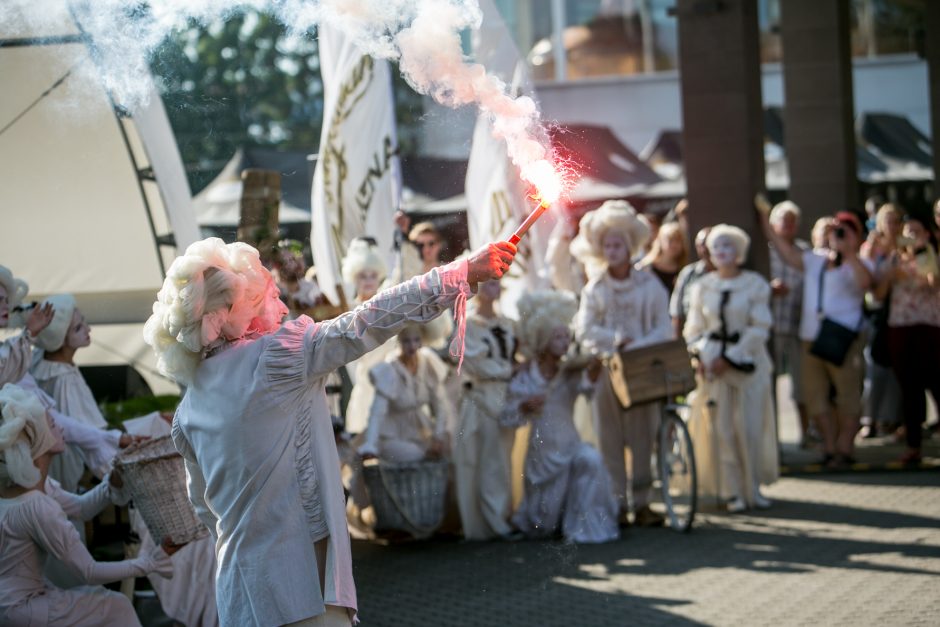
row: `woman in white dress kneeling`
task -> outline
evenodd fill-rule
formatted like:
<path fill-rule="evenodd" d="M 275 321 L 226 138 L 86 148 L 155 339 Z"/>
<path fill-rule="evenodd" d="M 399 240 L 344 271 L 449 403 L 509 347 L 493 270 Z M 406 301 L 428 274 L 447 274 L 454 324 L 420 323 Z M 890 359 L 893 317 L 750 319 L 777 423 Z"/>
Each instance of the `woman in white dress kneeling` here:
<path fill-rule="evenodd" d="M 520 321 L 519 332 L 523 351 L 530 360 L 511 380 L 502 421 L 505 426 L 516 426 L 532 421 L 525 467 L 524 496 L 511 522 L 529 537 L 549 537 L 560 532 L 566 541 L 577 543 L 600 543 L 619 539 L 618 506 L 611 489 L 611 481 L 599 452 L 589 444 L 581 441 L 573 421 L 574 402 L 580 393 L 590 391 L 600 371 L 600 362 L 576 357 L 566 360 L 571 342 L 571 324 L 577 310 L 577 302 L 571 293 L 557 291 L 529 292 L 519 302 Z"/>
<path fill-rule="evenodd" d="M 740 228 L 720 224 L 711 230 L 706 243 L 716 270 L 702 277 L 692 288 L 690 309 L 683 333 L 691 351 L 700 360 L 698 386 L 692 406 L 690 428 L 698 464 L 700 493 L 720 497 L 731 513 L 740 512 L 750 507 L 767 508 L 772 503 L 760 493 L 760 486 L 772 483 L 778 477 L 778 462 L 771 391 L 772 367 L 766 345 L 771 327 L 770 286 L 758 273 L 741 269 L 750 243 L 749 237 Z"/>

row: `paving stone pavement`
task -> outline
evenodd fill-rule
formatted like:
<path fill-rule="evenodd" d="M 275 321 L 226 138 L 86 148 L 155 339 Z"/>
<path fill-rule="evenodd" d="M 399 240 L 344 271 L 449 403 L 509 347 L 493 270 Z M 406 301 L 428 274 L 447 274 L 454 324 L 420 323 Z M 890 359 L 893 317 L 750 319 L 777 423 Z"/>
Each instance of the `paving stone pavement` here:
<path fill-rule="evenodd" d="M 691 534 L 684 535 L 663 529 L 627 529 L 622 540 L 605 545 L 575 546 L 559 542 L 475 543 L 441 540 L 385 546 L 356 540 L 353 549 L 362 627 L 428 625 L 452 626 L 707 625 L 940 625 L 940 472 L 911 472 L 844 474 L 784 478 L 765 491 L 775 501 L 773 509 L 732 516 L 713 512 L 700 515 Z"/>

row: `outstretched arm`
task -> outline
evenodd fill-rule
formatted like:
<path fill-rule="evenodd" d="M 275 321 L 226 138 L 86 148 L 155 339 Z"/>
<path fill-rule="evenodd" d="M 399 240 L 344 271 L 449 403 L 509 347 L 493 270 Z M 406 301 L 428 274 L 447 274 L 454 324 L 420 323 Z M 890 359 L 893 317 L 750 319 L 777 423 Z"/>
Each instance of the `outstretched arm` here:
<path fill-rule="evenodd" d="M 802 272 L 804 270 L 803 257 L 803 253 L 800 249 L 777 234 L 773 229 L 769 221 L 771 209 L 770 203 L 763 194 L 758 194 L 754 201 L 758 216 L 758 220 L 763 233 L 768 241 L 780 255 L 784 262 Z"/>

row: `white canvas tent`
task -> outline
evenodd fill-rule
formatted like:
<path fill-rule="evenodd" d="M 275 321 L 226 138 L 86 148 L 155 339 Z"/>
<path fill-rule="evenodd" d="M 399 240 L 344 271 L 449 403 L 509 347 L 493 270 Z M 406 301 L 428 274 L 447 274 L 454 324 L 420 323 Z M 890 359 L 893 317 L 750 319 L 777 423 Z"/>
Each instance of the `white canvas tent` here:
<path fill-rule="evenodd" d="M 128 363 L 136 367 L 156 392 L 176 389 L 154 372 L 152 354 L 141 338 L 141 328 L 163 279 L 164 271 L 177 252 L 200 237 L 192 212 L 190 192 L 179 153 L 159 96 L 153 89 L 148 103 L 130 110 L 115 106 L 108 91 L 95 77 L 94 44 L 71 14 L 66 0 L 41 0 L 34 9 L 43 12 L 42 27 L 29 20 L 8 19 L 0 24 L 0 206 L 3 213 L 0 262 L 31 284 L 30 298 L 38 299 L 50 293 L 72 292 L 92 326 L 92 346 L 77 353 L 79 364 L 110 365 Z"/>

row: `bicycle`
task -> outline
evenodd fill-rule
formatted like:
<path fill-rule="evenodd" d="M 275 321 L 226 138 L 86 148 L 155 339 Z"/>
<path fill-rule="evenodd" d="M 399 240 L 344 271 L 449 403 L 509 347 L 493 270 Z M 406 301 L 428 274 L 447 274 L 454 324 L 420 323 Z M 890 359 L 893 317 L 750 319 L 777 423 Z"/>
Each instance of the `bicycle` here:
<path fill-rule="evenodd" d="M 685 534 L 691 530 L 697 507 L 697 478 L 694 449 L 690 434 L 681 414 L 687 414 L 689 405 L 674 400 L 695 388 L 694 374 L 684 341 L 678 340 L 613 355 L 607 363 L 614 392 L 624 408 L 654 402 L 662 402 L 662 414 L 651 461 L 654 488 L 658 487 L 662 498 L 663 514 L 671 529 Z"/>

